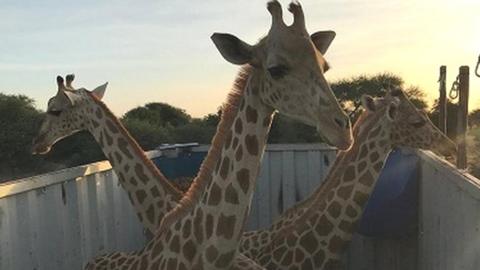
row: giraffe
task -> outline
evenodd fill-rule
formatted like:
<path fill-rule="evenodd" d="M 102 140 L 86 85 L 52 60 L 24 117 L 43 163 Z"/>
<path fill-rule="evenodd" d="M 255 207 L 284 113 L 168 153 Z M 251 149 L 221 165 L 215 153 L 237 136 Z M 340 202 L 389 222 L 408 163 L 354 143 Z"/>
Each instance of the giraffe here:
<path fill-rule="evenodd" d="M 342 149 L 349 149 L 352 139 L 349 120 L 340 107 L 323 75 L 327 65 L 322 55 L 328 47 L 334 36 L 333 31 L 319 32 L 309 36 L 305 28 L 303 12 L 299 4 L 295 2 L 290 3 L 289 11 L 293 13 L 294 21 L 291 26 L 286 26 L 282 17 L 282 9 L 278 1 L 271 1 L 266 6 L 272 17 L 272 24 L 268 35 L 252 47 L 231 34 L 213 34 L 212 40 L 224 58 L 231 63 L 243 66 L 222 110 L 222 117 L 208 154 L 202 165 L 199 173 L 191 187 L 175 209 L 166 215 L 153 239 L 140 251 L 133 253 L 114 253 L 103 256 L 87 264 L 86 269 L 113 269 L 130 267 L 144 269 L 231 269 L 236 257 L 246 258 L 236 252 L 242 234 L 267 136 L 275 110 L 297 120 L 316 127 L 328 142 Z M 241 266 L 237 264 L 234 269 L 246 269 L 253 266 Z"/>
<path fill-rule="evenodd" d="M 122 187 L 126 190 L 138 217 L 148 232 L 153 234 L 165 214 L 174 208 L 183 195 L 181 191 L 171 184 L 146 156 L 140 147 L 120 122 L 101 100 L 106 90 L 107 83 L 89 91 L 83 88 L 75 90 L 72 85 L 74 74 L 66 75 L 66 86 L 61 76 L 57 77 L 58 90 L 56 95 L 49 100 L 46 116 L 41 125 L 38 136 L 33 140 L 32 153 L 37 154 L 46 154 L 57 141 L 83 130 L 89 131 L 93 136 L 110 162 Z"/>
<path fill-rule="evenodd" d="M 310 197 L 288 210 L 269 228 L 257 231 L 245 232 L 238 250 L 251 259 L 267 269 L 334 269 L 341 268 L 340 259 L 344 247 L 350 242 L 355 226 L 374 187 L 385 160 L 393 147 L 402 146 L 425 149 L 432 149 L 441 154 L 454 154 L 457 146 L 432 124 L 424 112 L 417 110 L 401 90 L 388 91 L 386 97 L 375 101 L 366 95 L 362 99 L 366 111 L 360 117 L 354 127 L 354 142 L 350 150 L 340 153 L 321 186 L 316 189 Z"/>
<path fill-rule="evenodd" d="M 107 84 L 101 85 L 91 92 L 83 88 L 75 90 L 72 86 L 74 74 L 66 75 L 66 86 L 62 77 L 57 77 L 58 93 L 48 101 L 47 115 L 42 124 L 39 134 L 33 141 L 32 152 L 38 154 L 46 154 L 57 141 L 83 130 L 88 130 L 95 138 L 108 158 L 114 170 L 118 175 L 122 187 L 126 190 L 139 218 L 147 232 L 152 235 L 160 223 L 160 219 L 177 204 L 183 194 L 166 179 L 157 168 L 145 155 L 143 151 L 120 122 L 106 106 L 101 101 L 104 95 Z M 245 256 L 237 256 L 233 268 L 240 269 L 261 269 L 255 263 Z M 148 202 L 141 196 L 142 190 L 152 195 Z M 135 173 L 139 171 L 144 172 L 137 175 L 131 175 L 130 168 L 135 168 Z M 138 201 L 133 200 L 136 195 Z M 121 147 L 123 140 L 125 145 Z M 111 123 L 106 124 L 107 120 Z M 116 146 L 118 142 L 120 146 Z"/>

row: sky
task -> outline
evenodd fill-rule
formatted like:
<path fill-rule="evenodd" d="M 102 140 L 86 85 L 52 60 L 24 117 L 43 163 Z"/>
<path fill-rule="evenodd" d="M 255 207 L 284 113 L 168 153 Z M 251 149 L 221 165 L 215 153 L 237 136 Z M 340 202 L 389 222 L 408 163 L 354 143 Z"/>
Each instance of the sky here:
<path fill-rule="evenodd" d="M 108 80 L 109 84 L 104 101 L 118 116 L 135 107 L 150 102 L 165 102 L 184 109 L 196 118 L 215 111 L 225 99 L 239 67 L 224 61 L 209 38 L 213 32 L 229 32 L 251 44 L 267 33 L 270 26 L 270 16 L 266 9 L 266 1 L 217 0 L 189 1 L 185 0 L 167 1 L 126 0 L 114 1 L 52 1 L 20 1 L 0 0 L 0 30 L 2 37 L 0 44 L 0 91 L 9 94 L 25 94 L 35 99 L 38 107 L 44 110 L 48 99 L 56 93 L 55 76 L 76 73 L 75 86 L 92 89 Z M 470 109 L 480 107 L 480 79 L 472 75 L 480 50 L 480 0 L 408 0 L 396 1 L 374 0 L 303 0 L 302 4 L 306 17 L 307 30 L 311 33 L 321 30 L 335 30 L 337 35 L 325 57 L 333 67 L 326 75 L 329 82 L 357 75 L 391 72 L 402 77 L 408 85 L 418 86 L 425 91 L 430 102 L 438 96 L 438 70 L 440 65 L 447 65 L 447 83 L 449 88 L 462 64 L 471 67 L 470 88 Z M 284 12 L 284 20 L 289 23 L 293 20 L 290 13 Z M 290 1 L 280 0 L 285 9 Z"/>

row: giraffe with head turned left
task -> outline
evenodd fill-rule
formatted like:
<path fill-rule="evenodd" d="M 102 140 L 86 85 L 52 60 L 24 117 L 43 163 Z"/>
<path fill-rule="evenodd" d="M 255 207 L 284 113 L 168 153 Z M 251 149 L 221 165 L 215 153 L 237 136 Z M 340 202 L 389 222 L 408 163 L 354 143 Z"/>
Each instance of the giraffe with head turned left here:
<path fill-rule="evenodd" d="M 65 79 L 58 75 L 57 80 L 58 91 L 48 102 L 47 112 L 37 135 L 33 141 L 32 152 L 36 154 L 47 154 L 54 144 L 62 139 L 73 135 L 80 131 L 86 130 L 92 135 L 101 148 L 104 154 L 109 160 L 121 186 L 125 189 L 139 219 L 148 232 L 153 233 L 166 213 L 174 208 L 182 196 L 182 192 L 167 180 L 150 159 L 147 158 L 144 152 L 121 123 L 102 101 L 107 85 L 102 85 L 91 91 L 84 88 L 77 89 L 73 88 L 74 74 L 69 74 Z"/>
<path fill-rule="evenodd" d="M 243 254 L 267 269 L 342 269 L 340 259 L 344 249 L 351 240 L 354 230 L 384 164 L 385 159 L 393 147 L 408 147 L 432 150 L 441 155 L 454 155 L 456 150 L 456 145 L 432 123 L 423 111 L 418 110 L 401 90 L 388 91 L 385 98 L 372 99 L 366 95 L 362 98 L 365 109 L 353 127 L 354 143 L 350 149 L 339 154 L 323 183 L 310 196 L 281 215 L 274 224 L 267 229 L 244 233 L 239 249 Z"/>
<path fill-rule="evenodd" d="M 323 75 L 327 65 L 322 55 L 333 38 L 333 32 L 318 32 L 310 37 L 306 31 L 302 9 L 298 3 L 291 3 L 289 10 L 294 14 L 294 23 L 288 27 L 283 21 L 281 5 L 276 1 L 270 1 L 267 8 L 272 16 L 272 25 L 267 36 L 254 46 L 249 45 L 230 34 L 213 34 L 212 39 L 224 58 L 232 63 L 244 65 L 227 100 L 222 111 L 222 117 L 208 154 L 192 186 L 176 208 L 165 217 L 154 237 L 141 251 L 129 254 L 121 253 L 108 254 L 97 259 L 87 265 L 86 269 L 232 269 L 248 269 L 254 265 L 243 262 L 232 265 L 239 256 L 237 249 L 247 215 L 260 162 L 264 150 L 266 139 L 275 110 L 308 124 L 318 127 L 320 133 L 331 143 L 342 149 L 348 149 L 352 141 L 349 119 L 341 109 Z"/>

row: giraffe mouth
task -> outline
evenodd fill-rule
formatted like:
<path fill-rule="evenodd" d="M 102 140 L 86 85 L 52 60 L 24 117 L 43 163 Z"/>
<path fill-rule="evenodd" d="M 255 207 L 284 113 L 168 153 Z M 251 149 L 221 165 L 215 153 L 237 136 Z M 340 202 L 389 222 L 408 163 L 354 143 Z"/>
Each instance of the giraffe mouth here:
<path fill-rule="evenodd" d="M 352 143 L 352 142 L 351 138 L 350 140 L 343 139 L 342 136 L 338 136 L 334 138 L 330 138 L 323 133 L 321 128 L 318 125 L 317 127 L 317 132 L 322 140 L 329 145 L 337 147 L 339 150 L 343 150 L 343 151 L 347 150 L 351 147 Z"/>
<path fill-rule="evenodd" d="M 48 153 L 49 151 L 50 153 L 51 148 L 50 146 L 34 144 L 32 147 L 31 151 L 32 155 L 43 155 Z"/>

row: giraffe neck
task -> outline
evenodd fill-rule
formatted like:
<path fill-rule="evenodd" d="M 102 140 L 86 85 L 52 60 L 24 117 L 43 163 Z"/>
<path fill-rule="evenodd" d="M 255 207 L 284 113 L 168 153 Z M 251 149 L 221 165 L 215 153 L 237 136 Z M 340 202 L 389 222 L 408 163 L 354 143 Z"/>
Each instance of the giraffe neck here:
<path fill-rule="evenodd" d="M 239 249 L 247 256 L 268 269 L 282 269 L 291 267 L 297 263 L 299 268 L 332 269 L 338 265 L 340 256 L 345 246 L 351 239 L 357 222 L 374 187 L 385 160 L 392 147 L 390 142 L 388 122 L 381 121 L 373 127 L 363 127 L 368 132 L 359 133 L 360 126 L 356 126 L 354 143 L 349 151 L 340 153 L 327 176 L 321 186 L 317 188 L 310 197 L 286 212 L 268 229 L 252 233 L 246 233 Z M 300 259 L 290 260 L 288 254 L 292 252 L 299 253 Z M 260 247 L 251 248 L 252 244 Z"/>
<path fill-rule="evenodd" d="M 351 150 L 341 154 L 337 162 L 333 165 L 332 170 L 325 180 L 325 184 L 316 190 L 311 205 L 307 205 L 303 215 L 295 222 L 295 226 L 299 226 L 297 222 L 314 222 L 314 226 L 304 226 L 303 231 L 314 231 L 315 238 L 323 248 L 326 256 L 323 266 L 328 268 L 338 264 L 345 247 L 351 240 L 357 224 L 361 217 L 367 202 L 374 188 L 387 157 L 392 150 L 389 128 L 384 126 L 391 123 L 385 122 L 370 129 L 367 135 L 357 137 Z M 308 243 L 304 242 L 304 247 L 308 248 Z"/>
<path fill-rule="evenodd" d="M 114 171 L 117 174 L 119 182 L 126 191 L 135 210 L 137 215 L 144 226 L 149 232 L 154 233 L 166 213 L 175 207 L 182 195 L 180 191 L 176 188 L 164 177 L 151 160 L 147 158 L 144 152 L 120 122 L 106 106 L 100 101 L 91 95 L 88 94 L 91 101 L 86 109 L 87 121 L 87 128 L 100 146 L 103 152 L 110 162 Z"/>
<path fill-rule="evenodd" d="M 354 132 L 356 134 L 354 142 L 349 150 L 340 152 L 324 180 L 322 184 L 305 200 L 285 212 L 280 222 L 282 226 L 277 225 L 277 230 L 284 228 L 289 228 L 301 222 L 306 218 L 318 211 L 318 206 L 326 202 L 325 198 L 329 199 L 337 199 L 342 194 L 344 200 L 347 195 L 341 192 L 337 192 L 339 196 L 334 196 L 334 189 L 341 185 L 344 178 L 352 177 L 352 181 L 348 183 L 349 185 L 360 186 L 368 186 L 373 189 L 379 174 L 383 166 L 385 160 L 392 148 L 389 129 L 383 127 L 386 123 L 379 123 L 378 125 L 371 127 L 356 126 Z M 370 132 L 359 135 L 362 128 L 370 130 Z"/>
<path fill-rule="evenodd" d="M 165 254 L 178 253 L 177 246 L 183 246 L 194 242 L 195 252 L 189 256 L 178 256 L 178 263 L 184 264 L 189 270 L 201 266 L 205 269 L 228 269 L 233 262 L 248 212 L 258 172 L 273 114 L 273 109 L 263 104 L 260 99 L 259 92 L 264 85 L 259 75 L 251 71 L 238 99 L 238 105 L 233 109 L 227 105 L 223 112 L 222 120 L 217 131 L 217 136 L 221 136 L 225 139 L 217 146 L 216 137 L 204 162 L 212 164 L 203 165 L 199 175 L 178 208 L 171 212 L 163 221 L 156 241 L 162 242 L 164 249 L 149 257 L 165 259 Z M 230 124 L 222 123 L 225 119 L 229 119 Z M 200 194 L 195 200 L 195 194 Z"/>

